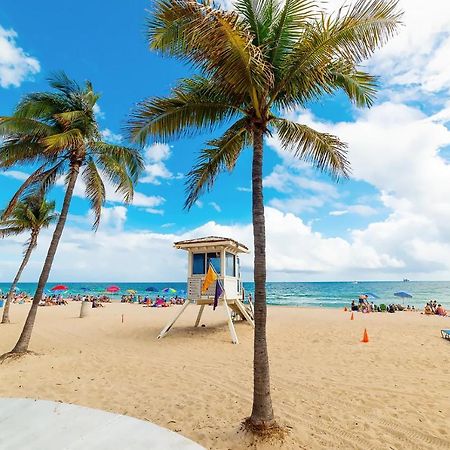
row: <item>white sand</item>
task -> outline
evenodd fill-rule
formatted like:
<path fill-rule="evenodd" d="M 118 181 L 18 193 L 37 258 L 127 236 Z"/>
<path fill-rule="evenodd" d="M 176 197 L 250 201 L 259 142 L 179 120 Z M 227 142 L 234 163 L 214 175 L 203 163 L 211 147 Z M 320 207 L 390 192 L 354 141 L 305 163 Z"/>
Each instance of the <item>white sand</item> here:
<path fill-rule="evenodd" d="M 244 449 L 249 447 L 250 437 L 239 431 L 239 424 L 251 410 L 252 358 L 252 329 L 245 323 L 235 324 L 241 344 L 231 345 L 223 309 L 205 311 L 202 321 L 208 327 L 193 329 L 197 307 L 191 307 L 167 337 L 160 341 L 155 338 L 165 323 L 179 307 L 157 309 L 128 304 L 111 304 L 95 310 L 86 319 L 77 319 L 80 303 L 72 303 L 67 307 L 40 307 L 31 346 L 39 355 L 0 365 L 0 396 L 30 397 L 68 402 L 141 418 L 178 432 L 211 449 Z M 269 309 L 269 335 L 274 408 L 281 424 L 292 428 L 284 443 L 258 444 L 252 448 L 321 449 L 450 449 L 450 343 L 440 338 L 439 329 L 450 328 L 450 318 L 428 317 L 415 313 L 356 315 L 356 320 L 350 322 L 349 313 L 333 310 L 273 308 Z M 10 350 L 19 334 L 28 309 L 28 305 L 11 305 L 12 325 L 0 325 L 0 351 Z M 369 331 L 370 344 L 360 342 L 365 326 Z"/>

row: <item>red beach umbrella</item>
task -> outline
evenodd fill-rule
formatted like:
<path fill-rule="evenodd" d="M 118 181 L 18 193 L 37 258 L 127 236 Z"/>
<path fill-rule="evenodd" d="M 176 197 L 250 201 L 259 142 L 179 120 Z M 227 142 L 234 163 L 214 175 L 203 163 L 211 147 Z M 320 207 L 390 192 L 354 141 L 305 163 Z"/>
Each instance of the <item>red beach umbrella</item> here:
<path fill-rule="evenodd" d="M 120 287 L 116 286 L 112 285 L 114 286 L 110 286 L 106 288 L 106 291 L 111 293 L 115 293 L 119 291 L 120 291 Z"/>
<path fill-rule="evenodd" d="M 57 285 L 52 288 L 51 287 L 51 291 L 65 291 L 69 289 L 67 286 L 63 285 Z"/>

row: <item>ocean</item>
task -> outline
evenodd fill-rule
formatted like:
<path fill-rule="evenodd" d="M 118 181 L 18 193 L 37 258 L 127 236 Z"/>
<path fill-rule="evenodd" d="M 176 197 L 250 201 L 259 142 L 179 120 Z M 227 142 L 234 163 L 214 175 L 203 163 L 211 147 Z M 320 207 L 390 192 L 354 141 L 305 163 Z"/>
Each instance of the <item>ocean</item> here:
<path fill-rule="evenodd" d="M 428 300 L 432 299 L 450 308 L 450 281 L 431 281 L 387 282 L 383 281 L 372 282 L 267 282 L 267 298 L 268 304 L 285 306 L 341 308 L 350 304 L 352 300 L 357 300 L 359 295 L 366 293 L 373 293 L 380 299 L 369 299 L 376 304 L 385 303 L 396 303 L 414 305 L 421 308 Z M 51 293 L 50 289 L 57 284 L 64 284 L 69 288 L 68 293 L 73 294 L 81 294 L 85 293 L 96 294 L 102 293 L 109 285 L 117 285 L 121 290 L 118 294 L 110 295 L 112 299 L 119 300 L 122 294 L 126 294 L 127 290 L 134 290 L 141 295 L 155 296 L 155 292 L 146 292 L 147 288 L 152 287 L 158 291 L 168 287 L 175 289 L 180 296 L 184 296 L 186 291 L 186 283 L 176 282 L 135 283 L 131 282 L 67 283 L 49 283 L 47 292 Z M 18 290 L 33 294 L 37 283 L 19 283 Z M 393 294 L 399 291 L 405 291 L 413 296 L 411 298 L 397 298 Z M 253 283 L 243 282 L 246 293 L 253 292 Z M 0 290 L 4 293 L 8 291 L 9 283 L 0 283 Z"/>

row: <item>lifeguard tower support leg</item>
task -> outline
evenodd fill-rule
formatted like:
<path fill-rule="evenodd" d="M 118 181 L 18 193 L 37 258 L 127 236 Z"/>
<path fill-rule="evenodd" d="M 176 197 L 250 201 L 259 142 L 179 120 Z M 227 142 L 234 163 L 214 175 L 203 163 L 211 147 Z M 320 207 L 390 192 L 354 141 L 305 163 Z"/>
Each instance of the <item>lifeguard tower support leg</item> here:
<path fill-rule="evenodd" d="M 233 344 L 237 344 L 239 343 L 237 335 L 234 326 L 231 316 L 230 310 L 226 299 L 223 300 L 223 301 L 227 316 L 227 318 L 229 329 L 231 336 Z"/>
<path fill-rule="evenodd" d="M 195 327 L 198 327 L 199 323 L 200 323 L 201 317 L 203 313 L 205 306 L 206 305 L 201 305 L 199 312 L 197 316 L 196 322 L 195 323 Z"/>
<path fill-rule="evenodd" d="M 158 336 L 158 340 L 162 338 L 167 334 L 178 319 L 183 313 L 191 302 L 190 300 L 187 300 L 179 312 L 174 318 L 174 319 L 165 326 Z"/>

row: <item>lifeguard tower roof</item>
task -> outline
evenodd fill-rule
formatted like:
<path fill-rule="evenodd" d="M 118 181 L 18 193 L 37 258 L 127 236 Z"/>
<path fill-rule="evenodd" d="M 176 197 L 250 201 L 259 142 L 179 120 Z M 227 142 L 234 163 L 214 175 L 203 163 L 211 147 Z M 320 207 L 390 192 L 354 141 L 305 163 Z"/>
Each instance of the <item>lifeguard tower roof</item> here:
<path fill-rule="evenodd" d="M 213 236 L 204 237 L 189 240 L 179 241 L 174 243 L 174 247 L 180 249 L 186 249 L 202 247 L 218 246 L 222 246 L 231 247 L 237 252 L 248 253 L 249 249 L 244 245 L 235 240 L 230 238 Z"/>

